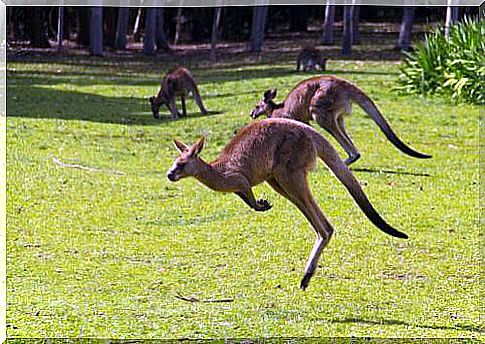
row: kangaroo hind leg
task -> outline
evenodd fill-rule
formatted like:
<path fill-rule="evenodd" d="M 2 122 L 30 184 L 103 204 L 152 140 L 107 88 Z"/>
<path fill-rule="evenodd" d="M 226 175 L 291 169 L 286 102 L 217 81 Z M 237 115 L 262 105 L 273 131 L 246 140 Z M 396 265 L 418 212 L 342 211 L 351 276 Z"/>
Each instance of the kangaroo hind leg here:
<path fill-rule="evenodd" d="M 305 273 L 300 284 L 300 289 L 305 290 L 308 286 L 311 278 L 315 272 L 323 249 L 328 243 L 333 232 L 333 228 L 321 211 L 314 199 L 312 195 L 306 179 L 305 172 L 298 172 L 290 176 L 282 176 L 267 181 L 272 187 L 272 188 L 283 196 L 291 201 L 303 213 L 314 229 L 317 235 L 316 239 L 305 268 Z"/>
<path fill-rule="evenodd" d="M 344 161 L 346 165 L 349 165 L 357 160 L 360 156 L 359 152 L 345 131 L 345 128 L 341 129 L 339 122 L 340 118 L 339 114 L 335 113 L 318 113 L 314 112 L 312 115 L 313 119 L 323 128 L 335 138 L 339 144 L 343 147 L 345 151 L 348 155 L 348 158 Z"/>
<path fill-rule="evenodd" d="M 183 117 L 186 117 L 187 116 L 186 107 L 185 97 L 183 94 L 181 97 L 182 114 Z"/>
<path fill-rule="evenodd" d="M 194 88 L 192 92 L 193 92 L 194 99 L 201 112 L 203 115 L 207 115 L 207 111 L 204 106 L 198 90 L 197 88 Z"/>

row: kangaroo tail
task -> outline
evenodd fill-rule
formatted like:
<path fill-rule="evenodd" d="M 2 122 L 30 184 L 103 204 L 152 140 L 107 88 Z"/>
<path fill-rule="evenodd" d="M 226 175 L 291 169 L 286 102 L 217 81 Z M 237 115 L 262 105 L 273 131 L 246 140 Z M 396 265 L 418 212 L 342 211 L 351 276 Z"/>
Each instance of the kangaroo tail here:
<path fill-rule="evenodd" d="M 352 87 L 349 93 L 350 98 L 355 102 L 368 114 L 369 114 L 392 144 L 401 151 L 406 154 L 413 157 L 418 158 L 424 159 L 433 157 L 430 155 L 424 154 L 417 151 L 413 149 L 400 140 L 391 127 L 372 100 L 362 91 L 357 87 L 349 83 Z"/>
<path fill-rule="evenodd" d="M 408 238 L 408 235 L 399 231 L 388 224 L 378 213 L 374 208 L 368 199 L 358 181 L 340 158 L 337 152 L 326 139 L 316 132 L 313 132 L 313 136 L 317 151 L 318 157 L 323 161 L 346 188 L 360 208 L 374 225 L 384 232 L 392 236 L 400 238 Z"/>

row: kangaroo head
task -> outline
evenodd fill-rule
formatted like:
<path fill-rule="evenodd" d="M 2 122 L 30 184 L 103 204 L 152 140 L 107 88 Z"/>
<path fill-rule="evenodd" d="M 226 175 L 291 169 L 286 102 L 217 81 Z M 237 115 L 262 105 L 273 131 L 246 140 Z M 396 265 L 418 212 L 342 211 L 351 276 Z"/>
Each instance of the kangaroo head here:
<path fill-rule="evenodd" d="M 258 102 L 255 107 L 250 114 L 251 118 L 255 119 L 262 115 L 270 115 L 273 110 L 276 106 L 276 105 L 273 100 L 276 97 L 277 93 L 277 89 L 272 89 L 264 92 L 263 97 L 263 99 Z"/>
<path fill-rule="evenodd" d="M 204 162 L 197 156 L 201 151 L 203 147 L 205 138 L 203 137 L 190 147 L 178 140 L 174 139 L 173 142 L 176 148 L 180 154 L 175 160 L 173 164 L 167 173 L 167 177 L 170 181 L 174 182 L 179 180 L 185 177 L 197 175 L 200 165 Z"/>
<path fill-rule="evenodd" d="M 155 119 L 160 117 L 159 110 L 161 106 L 165 103 L 166 103 L 166 100 L 164 96 L 160 96 L 156 97 L 153 96 L 149 98 L 149 101 L 151 105 L 151 110 Z"/>

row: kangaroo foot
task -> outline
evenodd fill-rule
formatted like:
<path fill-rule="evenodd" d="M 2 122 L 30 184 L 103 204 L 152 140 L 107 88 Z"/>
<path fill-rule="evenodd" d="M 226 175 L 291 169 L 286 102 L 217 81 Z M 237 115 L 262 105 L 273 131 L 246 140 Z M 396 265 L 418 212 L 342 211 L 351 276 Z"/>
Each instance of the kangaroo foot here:
<path fill-rule="evenodd" d="M 304 291 L 308 286 L 311 278 L 313 274 L 311 273 L 306 273 L 302 279 L 300 285 L 300 289 Z"/>
<path fill-rule="evenodd" d="M 357 155 L 351 156 L 344 161 L 344 163 L 348 166 L 356 161 L 361 157 L 360 153 L 355 154 Z"/>
<path fill-rule="evenodd" d="M 272 208 L 272 206 L 270 202 L 268 200 L 264 199 L 260 199 L 256 201 L 256 204 L 254 208 L 257 211 L 266 211 Z"/>

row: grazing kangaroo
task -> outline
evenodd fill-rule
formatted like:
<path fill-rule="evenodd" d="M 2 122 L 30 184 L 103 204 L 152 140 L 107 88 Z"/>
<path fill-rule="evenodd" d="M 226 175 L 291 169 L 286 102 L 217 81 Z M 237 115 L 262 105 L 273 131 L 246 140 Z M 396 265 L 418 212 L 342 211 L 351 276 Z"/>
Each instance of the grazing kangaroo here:
<path fill-rule="evenodd" d="M 297 61 L 297 66 L 296 71 L 300 71 L 301 69 L 306 72 L 306 71 L 317 70 L 326 71 L 326 64 L 327 58 L 322 58 L 321 54 L 318 50 L 313 47 L 306 47 L 300 51 Z"/>
<path fill-rule="evenodd" d="M 344 115 L 349 114 L 352 110 L 351 102 L 356 102 L 376 123 L 393 145 L 406 154 L 416 158 L 431 158 L 431 156 L 416 151 L 400 140 L 374 103 L 363 91 L 353 84 L 345 80 L 332 76 L 317 76 L 302 81 L 296 85 L 283 102 L 278 104 L 273 101 L 277 93 L 277 89 L 267 90 L 264 94 L 262 100 L 257 103 L 250 116 L 254 119 L 264 114 L 272 118 L 279 117 L 297 120 L 308 124 L 311 119 L 315 120 L 318 124 L 333 136 L 342 146 L 349 156 L 344 162 L 348 165 L 360 159 L 360 154 L 345 130 L 344 121 Z"/>
<path fill-rule="evenodd" d="M 316 269 L 321 252 L 332 236 L 333 228 L 320 209 L 313 197 L 307 181 L 307 173 L 315 167 L 318 156 L 344 185 L 362 210 L 372 223 L 387 234 L 401 238 L 407 238 L 406 234 L 398 231 L 386 223 L 373 207 L 366 196 L 357 180 L 340 158 L 337 152 L 325 138 L 310 126 L 291 120 L 277 118 L 253 122 L 242 129 L 237 134 L 222 151 L 218 159 L 210 163 L 205 162 L 199 156 L 204 144 L 204 137 L 190 147 L 177 140 L 173 141 L 180 154 L 167 173 L 168 179 L 174 182 L 189 176 L 195 177 L 200 182 L 213 190 L 221 192 L 232 192 L 239 196 L 248 206 L 257 211 L 266 211 L 272 207 L 268 201 L 263 199 L 256 200 L 251 188 L 265 181 L 277 192 L 293 203 L 306 217 L 316 232 L 317 238 L 306 265 L 304 276 L 299 287 L 305 289 Z"/>
<path fill-rule="evenodd" d="M 193 95 L 194 99 L 203 114 L 206 115 L 207 111 L 203 104 L 195 81 L 192 75 L 188 69 L 180 67 L 178 67 L 169 71 L 162 80 L 161 88 L 156 97 L 150 97 L 149 99 L 151 106 L 152 113 L 155 118 L 160 118 L 159 111 L 161 105 L 166 104 L 174 119 L 175 119 L 182 115 L 179 113 L 175 103 L 175 98 L 180 97 L 182 106 L 183 116 L 187 116 L 186 109 L 185 98 L 190 91 Z"/>

